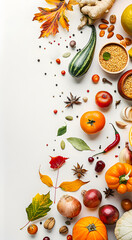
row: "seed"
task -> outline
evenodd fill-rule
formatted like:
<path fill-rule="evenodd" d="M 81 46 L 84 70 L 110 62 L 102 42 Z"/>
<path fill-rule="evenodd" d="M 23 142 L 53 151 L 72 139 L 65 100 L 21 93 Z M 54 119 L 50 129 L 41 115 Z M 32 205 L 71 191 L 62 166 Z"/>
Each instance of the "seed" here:
<path fill-rule="evenodd" d="M 115 32 L 110 32 L 107 36 L 107 38 L 109 38 L 113 37 L 114 33 Z"/>
<path fill-rule="evenodd" d="M 71 225 L 71 223 L 68 219 L 65 223 L 65 224 L 70 225 Z"/>
<path fill-rule="evenodd" d="M 103 37 L 105 35 L 105 31 L 103 30 L 101 30 L 99 34 L 100 37 Z"/>
<path fill-rule="evenodd" d="M 83 97 L 83 101 L 86 102 L 88 101 L 88 98 L 87 97 Z"/>
<path fill-rule="evenodd" d="M 71 54 L 70 52 L 67 52 L 62 55 L 64 58 L 68 58 Z"/>
<path fill-rule="evenodd" d="M 105 24 L 100 24 L 99 27 L 101 29 L 106 29 L 108 26 Z"/>
<path fill-rule="evenodd" d="M 110 22 L 111 24 L 115 24 L 116 22 L 116 16 L 115 15 L 111 15 L 110 18 Z"/>
<path fill-rule="evenodd" d="M 120 44 L 124 46 L 125 47 L 126 47 L 126 43 L 125 39 L 124 39 L 120 41 Z"/>
<path fill-rule="evenodd" d="M 59 229 L 59 233 L 65 235 L 68 233 L 68 227 L 67 226 L 63 226 Z"/>
<path fill-rule="evenodd" d="M 114 29 L 114 25 L 111 25 L 108 27 L 108 31 L 109 33 L 113 31 Z"/>
<path fill-rule="evenodd" d="M 123 40 L 123 36 L 119 34 L 116 34 L 117 39 L 119 40 Z"/>
<path fill-rule="evenodd" d="M 132 40 L 130 38 L 126 38 L 124 39 L 125 41 L 127 46 L 130 46 L 132 44 Z"/>
<path fill-rule="evenodd" d="M 72 42 L 71 40 L 69 44 L 71 48 L 75 48 L 76 46 L 76 41 L 72 40 Z"/>
<path fill-rule="evenodd" d="M 62 150 L 66 149 L 65 148 L 65 142 L 62 140 L 60 144 Z"/>
<path fill-rule="evenodd" d="M 65 119 L 69 121 L 72 121 L 73 119 L 73 117 L 71 116 L 66 116 Z"/>
<path fill-rule="evenodd" d="M 54 227 L 55 223 L 55 219 L 52 217 L 48 219 L 47 219 L 44 224 L 44 228 L 50 230 Z"/>
<path fill-rule="evenodd" d="M 105 19 L 101 19 L 102 22 L 106 24 L 110 24 L 108 23 L 110 22 Z"/>

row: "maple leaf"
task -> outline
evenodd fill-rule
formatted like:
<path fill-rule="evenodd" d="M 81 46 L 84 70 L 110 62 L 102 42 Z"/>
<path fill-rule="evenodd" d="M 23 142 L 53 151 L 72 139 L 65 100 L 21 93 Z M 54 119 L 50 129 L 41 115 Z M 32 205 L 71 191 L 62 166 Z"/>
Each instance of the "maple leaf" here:
<path fill-rule="evenodd" d="M 66 160 L 69 158 L 65 158 L 61 156 L 53 157 L 49 156 L 51 157 L 51 161 L 48 163 L 50 163 L 50 167 L 54 169 L 58 169 L 65 163 L 65 159 Z"/>
<path fill-rule="evenodd" d="M 58 30 L 58 22 L 60 22 L 61 26 L 67 30 L 68 32 L 69 30 L 69 21 L 67 17 L 65 15 L 65 11 L 68 10 L 72 11 L 73 9 L 72 5 L 75 5 L 79 3 L 75 1 L 77 0 L 69 0 L 68 4 L 64 1 L 66 0 L 46 0 L 47 3 L 55 5 L 56 7 L 51 9 L 47 8 L 43 8 L 39 7 L 38 10 L 39 8 L 40 13 L 36 13 L 34 19 L 33 17 L 33 21 L 36 20 L 40 22 L 44 22 L 41 26 L 42 30 L 39 38 L 44 37 L 48 37 L 51 33 L 54 37 L 59 31 Z"/>
<path fill-rule="evenodd" d="M 29 222 L 22 228 L 21 227 L 21 231 L 30 221 L 33 221 L 43 217 L 48 214 L 46 213 L 50 211 L 50 208 L 49 208 L 52 204 L 53 203 L 50 199 L 50 195 L 49 191 L 46 195 L 42 194 L 41 196 L 39 193 L 32 199 L 32 202 L 26 209 L 27 214 Z"/>

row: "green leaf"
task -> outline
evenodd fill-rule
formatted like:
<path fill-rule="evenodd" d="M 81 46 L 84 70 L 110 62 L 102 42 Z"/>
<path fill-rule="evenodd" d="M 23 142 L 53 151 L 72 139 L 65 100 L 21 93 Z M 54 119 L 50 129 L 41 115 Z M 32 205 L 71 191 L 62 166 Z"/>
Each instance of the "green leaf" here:
<path fill-rule="evenodd" d="M 52 205 L 52 201 L 50 199 L 50 194 L 49 192 L 45 195 L 41 195 L 38 193 L 32 200 L 32 202 L 26 209 L 27 214 L 28 218 L 29 221 L 33 221 L 43 217 L 48 214 L 46 213 L 50 211 L 50 210 L 49 206 Z"/>
<path fill-rule="evenodd" d="M 81 139 L 80 138 L 70 137 L 71 138 L 67 138 L 68 142 L 70 142 L 74 148 L 80 151 L 87 150 L 91 150 L 89 146 Z"/>
<path fill-rule="evenodd" d="M 60 136 L 66 133 L 67 129 L 67 126 L 62 126 L 62 127 L 58 129 L 57 136 Z"/>
<path fill-rule="evenodd" d="M 107 61 L 108 60 L 110 59 L 111 55 L 109 52 L 104 52 L 103 57 L 103 59 Z"/>

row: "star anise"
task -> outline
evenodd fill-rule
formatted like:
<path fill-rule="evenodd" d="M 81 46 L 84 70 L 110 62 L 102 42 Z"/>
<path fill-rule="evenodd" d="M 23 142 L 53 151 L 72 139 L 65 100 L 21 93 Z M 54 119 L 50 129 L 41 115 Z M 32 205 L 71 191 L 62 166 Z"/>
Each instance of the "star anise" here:
<path fill-rule="evenodd" d="M 105 188 L 105 191 L 103 191 L 105 195 L 105 198 L 108 198 L 110 196 L 114 196 L 114 191 L 113 190 L 109 188 Z"/>
<path fill-rule="evenodd" d="M 68 101 L 63 102 L 67 104 L 65 107 L 73 107 L 73 104 L 76 104 L 77 105 L 82 103 L 79 101 L 77 101 L 81 98 L 76 96 L 74 98 L 71 92 L 70 93 L 70 97 L 67 97 Z"/>
<path fill-rule="evenodd" d="M 77 162 L 77 166 L 78 167 L 74 166 L 74 169 L 71 169 L 75 172 L 74 175 L 78 175 L 76 176 L 80 179 L 83 175 L 84 176 L 87 171 L 86 169 L 83 169 L 83 164 L 81 167 Z"/>

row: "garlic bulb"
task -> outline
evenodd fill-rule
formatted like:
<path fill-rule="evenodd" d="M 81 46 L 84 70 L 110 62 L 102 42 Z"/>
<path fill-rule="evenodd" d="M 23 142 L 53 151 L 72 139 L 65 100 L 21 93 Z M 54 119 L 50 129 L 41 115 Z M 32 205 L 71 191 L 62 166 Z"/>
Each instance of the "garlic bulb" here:
<path fill-rule="evenodd" d="M 126 108 L 122 109 L 121 114 L 121 116 L 123 120 L 132 122 L 132 107 L 124 107 Z"/>
<path fill-rule="evenodd" d="M 127 163 L 132 165 L 132 152 L 129 148 L 128 142 L 126 142 L 125 147 L 121 152 L 119 156 L 119 161 L 122 163 Z"/>

